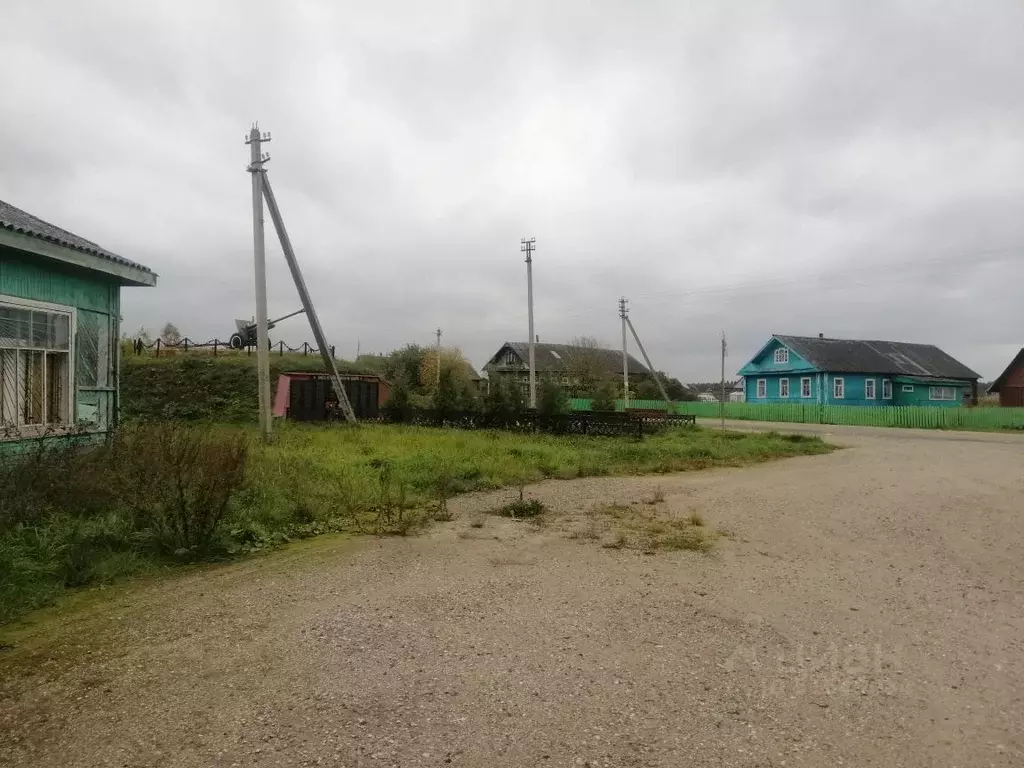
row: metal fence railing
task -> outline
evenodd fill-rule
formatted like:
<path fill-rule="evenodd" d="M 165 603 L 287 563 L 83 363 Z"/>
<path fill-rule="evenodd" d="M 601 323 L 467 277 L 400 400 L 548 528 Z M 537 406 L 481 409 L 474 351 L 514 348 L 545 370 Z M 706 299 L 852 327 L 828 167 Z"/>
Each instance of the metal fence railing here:
<path fill-rule="evenodd" d="M 809 403 L 768 403 L 764 404 L 728 402 L 724 404 L 724 415 L 726 419 L 836 425 L 978 430 L 997 430 L 1001 429 L 1024 430 L 1024 408 L 977 407 L 893 406 L 856 406 Z M 723 416 L 723 404 L 715 402 L 679 402 L 673 404 L 674 412 L 709 419 Z M 638 401 L 630 400 L 630 409 L 667 410 L 670 405 L 662 401 Z M 571 404 L 574 410 L 585 411 L 590 409 L 590 399 L 574 399 Z M 623 402 L 619 399 L 615 409 L 622 411 Z"/>
<path fill-rule="evenodd" d="M 134 355 L 152 354 L 157 357 L 164 353 L 180 351 L 206 353 L 215 356 L 226 353 L 251 355 L 255 350 L 255 345 L 232 347 L 229 342 L 217 338 L 200 343 L 185 337 L 177 342 L 168 342 L 159 338 L 152 342 L 147 343 L 140 339 L 128 340 Z M 320 354 L 317 346 L 304 342 L 299 346 L 293 347 L 282 341 L 270 345 L 271 353 L 281 356 L 288 354 L 316 355 Z M 332 344 L 329 348 L 330 356 L 335 359 L 335 348 Z"/>

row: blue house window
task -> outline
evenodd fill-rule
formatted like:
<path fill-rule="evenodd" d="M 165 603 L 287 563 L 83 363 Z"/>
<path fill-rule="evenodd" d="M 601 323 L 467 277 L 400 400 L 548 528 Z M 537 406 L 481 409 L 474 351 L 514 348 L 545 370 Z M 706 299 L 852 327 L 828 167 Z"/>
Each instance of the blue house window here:
<path fill-rule="evenodd" d="M 774 351 L 774 362 L 777 364 L 788 364 L 789 360 L 789 350 L 786 348 L 779 348 Z"/>
<path fill-rule="evenodd" d="M 779 398 L 789 398 L 790 394 L 790 382 L 788 378 L 780 378 L 779 381 Z"/>
<path fill-rule="evenodd" d="M 882 395 L 883 399 L 892 399 L 892 380 L 883 380 L 882 385 Z"/>
<path fill-rule="evenodd" d="M 953 387 L 939 386 L 941 387 L 930 387 L 929 397 L 931 400 L 952 401 L 956 399 L 956 389 Z"/>
<path fill-rule="evenodd" d="M 766 398 L 767 394 L 767 383 L 766 379 L 757 379 L 756 397 L 760 399 Z"/>
<path fill-rule="evenodd" d="M 811 385 L 811 381 L 812 381 L 810 377 L 802 377 L 801 380 L 801 398 L 810 398 L 812 393 Z"/>
<path fill-rule="evenodd" d="M 836 399 L 843 399 L 845 395 L 845 382 L 843 378 L 834 378 L 833 383 L 833 397 Z"/>
<path fill-rule="evenodd" d="M 864 385 L 865 399 L 876 399 L 876 384 L 875 379 L 865 379 Z"/>

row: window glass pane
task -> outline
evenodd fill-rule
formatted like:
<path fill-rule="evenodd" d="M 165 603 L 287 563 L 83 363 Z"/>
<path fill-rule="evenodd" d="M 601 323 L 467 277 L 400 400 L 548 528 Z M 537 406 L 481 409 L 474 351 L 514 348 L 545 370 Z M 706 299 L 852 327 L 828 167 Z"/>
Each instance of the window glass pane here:
<path fill-rule="evenodd" d="M 76 361 L 76 387 L 97 387 L 97 375 L 99 356 L 99 315 L 89 312 L 79 312 L 77 328 Z"/>
<path fill-rule="evenodd" d="M 23 351 L 21 356 L 19 376 L 24 381 L 22 411 L 22 423 L 27 425 L 43 423 L 44 415 L 44 393 L 43 389 L 44 373 L 43 361 L 44 353 L 39 351 Z"/>
<path fill-rule="evenodd" d="M 67 423 L 68 419 L 69 398 L 68 353 L 50 352 L 46 354 L 46 404 L 47 422 L 53 424 L 60 424 Z"/>
<path fill-rule="evenodd" d="M 0 346 L 11 348 L 28 346 L 31 339 L 31 311 L 12 307 L 0 307 Z"/>
<path fill-rule="evenodd" d="M 57 350 L 68 350 L 70 341 L 70 318 L 68 315 L 59 313 L 50 313 L 50 348 Z"/>

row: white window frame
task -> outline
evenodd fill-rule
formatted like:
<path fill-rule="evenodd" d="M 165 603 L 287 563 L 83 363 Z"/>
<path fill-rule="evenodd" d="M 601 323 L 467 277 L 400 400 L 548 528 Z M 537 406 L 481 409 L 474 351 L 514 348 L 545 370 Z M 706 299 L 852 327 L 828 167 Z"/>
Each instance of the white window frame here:
<path fill-rule="evenodd" d="M 929 389 L 929 400 L 935 401 L 954 402 L 957 400 L 957 396 L 956 387 L 950 386 L 931 386 Z M 950 395 L 949 397 L 942 396 L 947 390 Z M 937 390 L 940 394 L 940 396 L 936 396 Z"/>
<path fill-rule="evenodd" d="M 774 360 L 775 364 L 782 365 L 789 363 L 789 352 L 788 348 L 782 347 L 774 349 Z"/>
<path fill-rule="evenodd" d="M 866 400 L 873 400 L 877 399 L 877 381 L 873 378 L 866 378 L 864 381 L 864 395 Z M 868 392 L 868 386 L 870 383 L 870 395 Z"/>
<path fill-rule="evenodd" d="M 834 377 L 832 382 L 833 386 L 833 399 L 845 399 L 845 379 L 842 377 Z"/>
<path fill-rule="evenodd" d="M 69 319 L 69 335 L 67 351 L 30 347 L 4 348 L 19 351 L 40 351 L 67 355 L 67 384 L 63 405 L 67 416 L 63 424 L 54 424 L 49 422 L 46 379 L 47 365 L 43 364 L 43 424 L 15 424 L 9 435 L 0 430 L 0 440 L 16 440 L 69 431 L 75 427 L 77 421 L 75 392 L 77 387 L 75 379 L 77 364 L 75 344 L 77 333 L 77 309 L 71 306 L 22 298 L 0 293 L 0 305 L 21 309 L 36 310 L 67 315 Z M 21 372 L 19 364 L 15 374 L 17 379 Z M 15 355 L 15 359 L 19 360 L 21 356 Z"/>
<path fill-rule="evenodd" d="M 801 394 L 801 398 L 808 399 L 812 397 L 812 377 L 802 377 L 800 380 Z"/>
<path fill-rule="evenodd" d="M 910 393 L 914 392 L 914 385 L 910 384 L 903 384 L 901 390 L 904 393 Z"/>
<path fill-rule="evenodd" d="M 778 379 L 779 393 L 779 397 L 787 399 L 790 397 L 790 381 L 788 377 L 782 377 Z M 785 392 L 783 392 L 783 384 L 785 384 Z"/>
<path fill-rule="evenodd" d="M 892 381 L 887 379 L 882 379 L 882 400 L 891 400 L 893 397 Z"/>
<path fill-rule="evenodd" d="M 756 382 L 756 399 L 767 399 L 767 379 L 763 378 L 759 378 Z"/>

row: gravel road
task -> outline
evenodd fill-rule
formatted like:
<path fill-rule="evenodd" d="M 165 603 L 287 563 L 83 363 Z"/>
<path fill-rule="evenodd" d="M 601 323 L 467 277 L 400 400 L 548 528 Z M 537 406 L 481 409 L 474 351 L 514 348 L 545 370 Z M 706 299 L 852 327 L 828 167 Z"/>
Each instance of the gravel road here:
<path fill-rule="evenodd" d="M 403 539 L 323 539 L 237 565 L 203 569 L 113 591 L 56 621 L 44 622 L 0 656 L 0 763 L 30 766 L 684 766 L 1024 766 L 1024 442 L 878 436 L 833 430 L 844 450 L 747 468 L 658 477 L 550 482 L 528 490 L 553 508 L 554 524 L 539 526 L 479 514 L 506 496 L 467 496 L 452 502 L 458 517 L 418 537 Z M 595 540 L 567 537 L 566 527 L 596 505 L 653 501 L 662 515 L 703 514 L 710 527 L 731 530 L 710 555 L 605 549 Z"/>

